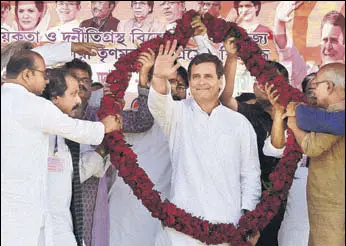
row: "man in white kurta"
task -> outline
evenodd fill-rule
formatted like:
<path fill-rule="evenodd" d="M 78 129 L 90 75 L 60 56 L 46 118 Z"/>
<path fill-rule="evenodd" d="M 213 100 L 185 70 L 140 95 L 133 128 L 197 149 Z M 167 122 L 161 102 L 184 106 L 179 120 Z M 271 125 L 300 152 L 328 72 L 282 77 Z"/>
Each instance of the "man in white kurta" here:
<path fill-rule="evenodd" d="M 237 224 L 243 210 L 253 210 L 259 200 L 261 191 L 260 176 L 260 171 L 255 132 L 250 123 L 240 114 L 225 107 L 218 102 L 219 92 L 222 86 L 221 77 L 223 73 L 222 64 L 215 56 L 208 54 L 197 55 L 191 62 L 192 66 L 189 70 L 189 81 L 192 97 L 182 101 L 173 101 L 167 81 L 167 77 L 174 71 L 173 61 L 182 49 L 180 49 L 173 55 L 177 43 L 173 43 L 171 51 L 166 47 L 164 55 L 162 46 L 156 59 L 152 84 L 149 95 L 149 108 L 154 118 L 163 129 L 169 140 L 169 147 L 172 166 L 172 172 L 170 201 L 186 211 L 215 223 L 232 223 Z M 175 245 L 184 246 L 205 245 L 191 237 L 166 227 L 163 232 L 159 234 L 156 242 L 157 246 L 163 246 Z M 216 63 L 204 61 L 197 65 L 193 63 L 196 58 L 204 56 L 218 61 L 218 66 L 222 71 L 217 74 L 217 81 L 215 69 Z"/>
<path fill-rule="evenodd" d="M 1 245 L 18 245 L 37 246 L 42 233 L 50 233 L 42 230 L 47 224 L 47 181 L 48 137 L 49 133 L 63 136 L 77 142 L 97 145 L 101 143 L 105 132 L 111 131 L 113 123 L 90 122 L 73 119 L 64 114 L 49 101 L 36 95 L 43 91 L 44 81 L 42 72 L 45 68 L 45 64 L 41 56 L 35 54 L 35 73 L 26 67 L 15 79 L 8 78 L 8 82 L 2 85 L 1 90 L 1 201 Z M 51 238 L 45 237 L 46 245 L 51 245 Z M 34 80 L 38 80 L 35 86 Z"/>

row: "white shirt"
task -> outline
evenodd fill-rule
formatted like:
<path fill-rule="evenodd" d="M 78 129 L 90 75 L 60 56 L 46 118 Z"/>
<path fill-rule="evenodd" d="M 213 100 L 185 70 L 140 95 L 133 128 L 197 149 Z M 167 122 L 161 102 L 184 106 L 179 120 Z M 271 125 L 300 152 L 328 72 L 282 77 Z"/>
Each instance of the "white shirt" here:
<path fill-rule="evenodd" d="M 135 245 L 148 246 L 154 246 L 155 240 L 157 233 L 161 227 L 161 222 L 157 219 L 152 217 L 151 214 L 135 196 L 129 186 L 125 184 L 122 178 L 117 178 L 114 183 L 110 192 L 109 204 L 110 208 L 110 246 L 131 246 Z M 158 190 L 161 194 L 161 199 L 169 198 L 171 171 L 171 166 L 168 146 L 168 142 L 163 132 L 155 121 L 153 127 L 144 133 L 129 133 L 125 134 L 126 140 L 129 144 L 133 145 L 132 148 L 137 155 L 139 164 L 145 171 L 155 185 L 154 189 Z"/>
<path fill-rule="evenodd" d="M 253 210 L 258 202 L 261 194 L 260 171 L 260 166 L 258 157 L 256 136 L 253 128 L 244 116 L 221 105 L 217 106 L 212 112 L 210 116 L 200 108 L 193 98 L 180 101 L 173 101 L 170 92 L 162 96 L 151 87 L 148 102 L 149 108 L 154 118 L 162 128 L 169 140 L 169 147 L 172 166 L 172 172 L 170 201 L 196 216 L 200 216 L 213 223 L 232 223 L 236 224 L 241 216 L 241 209 Z M 165 228 L 164 232 L 159 235 L 155 245 L 178 245 L 186 246 L 205 245 L 193 238 L 169 228 Z"/>
<path fill-rule="evenodd" d="M 278 241 L 280 246 L 307 246 L 309 237 L 309 226 L 308 211 L 306 195 L 306 188 L 308 172 L 308 168 L 306 166 L 306 160 L 307 156 L 303 154 L 303 158 L 297 163 L 297 167 L 291 187 L 288 194 L 286 209 L 284 214 L 284 218 L 281 224 L 278 234 Z M 280 158 L 282 158 L 285 147 L 278 149 L 273 146 L 271 142 L 271 137 L 269 136 L 265 141 L 263 148 L 263 152 L 265 155 Z M 285 139 L 287 139 L 287 129 L 285 132 Z"/>
<path fill-rule="evenodd" d="M 101 143 L 104 135 L 104 127 L 102 123 L 98 122 L 90 122 L 73 119 L 62 113 L 53 103 L 30 92 L 20 85 L 11 83 L 6 83 L 1 86 L 1 199 L 2 206 L 1 209 L 1 240 L 2 245 L 16 245 L 37 246 L 41 227 L 44 227 L 47 213 L 47 181 L 48 137 L 48 133 L 60 135 L 77 142 L 92 144 L 97 145 Z"/>
<path fill-rule="evenodd" d="M 72 157 L 63 137 L 54 135 L 49 135 L 48 174 L 48 204 L 49 213 L 52 217 L 53 235 L 54 245 L 75 246 L 77 245 L 73 231 L 72 218 L 70 208 L 72 196 L 72 188 L 73 168 Z M 79 164 L 80 168 L 80 175 L 81 183 L 93 175 L 97 177 L 102 177 L 109 166 L 110 162 L 105 165 L 102 157 L 92 149 L 90 145 L 86 145 L 80 144 L 80 160 Z"/>

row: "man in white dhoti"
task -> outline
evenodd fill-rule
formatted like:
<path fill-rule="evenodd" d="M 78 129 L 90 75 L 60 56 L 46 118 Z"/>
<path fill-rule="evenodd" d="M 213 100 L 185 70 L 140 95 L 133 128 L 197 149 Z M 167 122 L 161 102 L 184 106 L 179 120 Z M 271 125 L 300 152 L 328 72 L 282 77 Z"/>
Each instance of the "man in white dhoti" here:
<path fill-rule="evenodd" d="M 227 108 L 219 103 L 219 97 L 222 86 L 223 67 L 221 62 L 216 56 L 209 54 L 199 54 L 191 62 L 188 69 L 189 83 L 192 97 L 182 101 L 173 101 L 167 79 L 180 65 L 174 65 L 174 61 L 182 50 L 182 46 L 174 53 L 177 44 L 174 40 L 172 47 L 168 41 L 165 48 L 161 45 L 155 64 L 152 82 L 148 100 L 149 108 L 154 118 L 163 129 L 168 138 L 172 169 L 170 201 L 186 211 L 215 223 L 237 223 L 243 211 L 254 209 L 259 199 L 261 191 L 260 176 L 260 170 L 255 132 L 252 126 L 242 115 Z M 174 245 L 185 246 L 206 245 L 189 236 L 169 228 L 164 228 L 163 232 L 158 235 L 156 242 L 157 246 L 165 246 Z"/>
<path fill-rule="evenodd" d="M 9 246 L 20 245 L 32 246 L 43 245 L 52 245 L 52 238 L 45 237 L 48 228 L 47 221 L 48 216 L 47 205 L 47 177 L 48 171 L 47 167 L 49 134 L 60 135 L 77 142 L 96 145 L 101 143 L 105 134 L 119 128 L 114 116 L 108 116 L 100 122 L 88 122 L 70 118 L 49 101 L 36 95 L 41 94 L 47 83 L 46 68 L 45 60 L 38 53 L 31 51 L 24 51 L 11 57 L 6 69 L 7 81 L 1 87 L 1 206 L 1 245 Z"/>

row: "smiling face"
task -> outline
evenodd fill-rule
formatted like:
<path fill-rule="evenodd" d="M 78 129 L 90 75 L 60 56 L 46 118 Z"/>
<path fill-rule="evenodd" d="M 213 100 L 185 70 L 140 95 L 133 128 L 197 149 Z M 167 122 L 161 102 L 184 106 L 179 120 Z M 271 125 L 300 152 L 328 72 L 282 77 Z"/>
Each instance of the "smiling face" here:
<path fill-rule="evenodd" d="M 75 1 L 68 1 L 70 2 L 64 1 L 57 1 L 56 6 L 56 10 L 60 19 L 60 20 L 62 23 L 66 23 L 72 21 L 76 19 L 78 11 L 80 10 L 80 5 Z"/>
<path fill-rule="evenodd" d="M 184 12 L 185 8 L 185 4 L 179 1 L 161 1 L 160 3 L 160 7 L 164 16 L 168 23 L 172 23 L 181 18 Z"/>
<path fill-rule="evenodd" d="M 137 19 L 145 19 L 147 17 L 151 10 L 151 8 L 148 3 L 147 1 L 133 1 L 131 4 L 134 17 Z"/>
<path fill-rule="evenodd" d="M 113 9 L 113 4 L 107 1 L 91 1 L 91 8 L 93 16 L 99 19 L 103 19 L 110 15 Z"/>
<path fill-rule="evenodd" d="M 31 31 L 35 29 L 40 20 L 42 16 L 42 14 L 37 8 L 34 1 L 29 1 L 25 2 L 23 1 L 19 1 L 18 4 L 17 14 L 19 25 L 21 30 L 26 31 Z"/>
<path fill-rule="evenodd" d="M 221 77 L 220 80 L 217 76 L 216 67 L 213 62 L 205 62 L 197 65 L 192 65 L 191 69 L 191 73 L 189 82 L 191 93 L 197 103 L 213 102 L 216 100 L 218 100 L 219 94 L 222 84 Z"/>
<path fill-rule="evenodd" d="M 321 53 L 322 63 L 325 64 L 336 62 L 340 62 L 344 61 L 345 51 L 345 47 L 344 42 L 343 33 L 340 27 L 339 26 L 335 26 L 329 23 L 327 23 L 323 25 L 321 36 Z"/>
<path fill-rule="evenodd" d="M 220 13 L 220 6 L 221 2 L 219 1 L 200 1 L 199 3 L 198 1 L 199 7 L 199 13 L 204 14 L 208 13 L 217 18 L 219 17 Z"/>

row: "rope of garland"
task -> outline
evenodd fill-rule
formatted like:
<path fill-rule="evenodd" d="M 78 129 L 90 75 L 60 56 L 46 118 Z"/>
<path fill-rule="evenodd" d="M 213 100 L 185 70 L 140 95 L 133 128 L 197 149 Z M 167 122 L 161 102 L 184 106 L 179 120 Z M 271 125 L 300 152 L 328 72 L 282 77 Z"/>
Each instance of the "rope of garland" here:
<path fill-rule="evenodd" d="M 197 239 L 206 244 L 213 244 L 230 243 L 237 246 L 250 245 L 246 238 L 254 235 L 265 228 L 278 211 L 281 203 L 286 200 L 298 162 L 302 156 L 302 152 L 295 140 L 292 131 L 288 128 L 288 136 L 283 156 L 269 177 L 271 184 L 270 189 L 262 192 L 260 201 L 254 210 L 241 217 L 237 225 L 221 223 L 214 224 L 188 213 L 167 200 L 161 201 L 159 192 L 153 189 L 154 185 L 143 169 L 138 166 L 136 154 L 132 150 L 125 142 L 121 131 L 111 133 L 106 135 L 105 142 L 111 157 L 111 161 L 118 171 L 118 175 L 123 178 L 124 182 L 130 186 L 134 194 L 150 212 L 152 216 L 161 220 L 162 224 Z M 251 75 L 256 77 L 259 84 L 263 85 L 267 82 L 275 85 L 280 95 L 278 102 L 285 107 L 289 101 L 301 102 L 305 100 L 304 95 L 297 89 L 291 87 L 282 75 L 277 75 L 275 68 L 271 67 L 263 58 L 261 49 L 248 35 L 244 29 L 231 22 L 227 22 L 223 19 L 215 18 L 206 13 L 203 22 L 207 28 L 210 39 L 217 43 L 221 42 L 230 34 L 238 39 L 238 53 Z M 137 60 L 140 53 L 146 51 L 149 47 L 157 54 L 160 45 L 168 41 L 178 40 L 178 44 L 185 46 L 193 33 L 191 26 L 192 19 L 197 13 L 190 9 L 177 23 L 175 33 L 166 32 L 162 37 L 157 37 L 141 44 L 139 48 L 124 56 L 120 57 L 114 65 L 116 69 L 109 74 L 106 82 L 111 84 L 110 88 L 116 99 L 108 95 L 103 97 L 98 115 L 100 119 L 108 115 L 122 112 L 120 106 L 113 101 L 117 99 L 122 99 L 129 82 L 129 73 L 139 71 L 141 65 Z"/>

